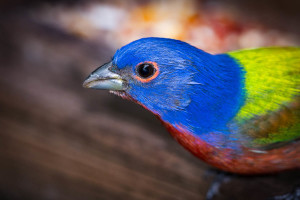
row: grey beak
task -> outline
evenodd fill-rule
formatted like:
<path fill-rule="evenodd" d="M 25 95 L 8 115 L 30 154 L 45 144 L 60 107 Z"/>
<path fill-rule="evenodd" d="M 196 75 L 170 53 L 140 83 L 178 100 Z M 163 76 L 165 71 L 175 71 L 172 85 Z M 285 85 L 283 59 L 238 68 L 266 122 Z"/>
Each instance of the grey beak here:
<path fill-rule="evenodd" d="M 103 65 L 98 68 L 90 74 L 83 84 L 83 87 L 88 88 L 98 89 L 111 90 L 125 90 L 126 88 L 126 81 L 122 79 L 120 75 L 111 71 L 110 69 L 112 66 L 112 61 L 108 63 Z"/>

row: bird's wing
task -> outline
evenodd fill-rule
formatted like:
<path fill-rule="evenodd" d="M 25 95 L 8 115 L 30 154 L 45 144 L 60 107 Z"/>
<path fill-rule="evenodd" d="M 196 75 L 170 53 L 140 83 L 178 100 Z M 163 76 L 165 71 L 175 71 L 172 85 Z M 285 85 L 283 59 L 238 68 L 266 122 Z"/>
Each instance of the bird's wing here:
<path fill-rule="evenodd" d="M 290 142 L 300 138 L 300 48 L 294 47 L 283 48 L 277 47 L 271 47 L 238 51 L 227 53 L 239 63 L 244 70 L 245 74 L 244 86 L 245 98 L 245 102 L 234 119 L 240 127 L 240 132 L 244 135 L 249 136 L 251 142 L 247 145 L 254 147 L 259 147 L 270 148 L 275 147 L 279 144 Z"/>

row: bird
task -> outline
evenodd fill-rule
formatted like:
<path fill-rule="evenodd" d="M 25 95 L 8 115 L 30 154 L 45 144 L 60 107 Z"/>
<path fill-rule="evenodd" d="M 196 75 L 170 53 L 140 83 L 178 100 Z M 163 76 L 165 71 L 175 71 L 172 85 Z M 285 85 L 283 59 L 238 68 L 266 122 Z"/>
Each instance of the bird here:
<path fill-rule="evenodd" d="M 154 114 L 162 123 L 173 137 L 185 148 L 197 157 L 214 167 L 227 172 L 238 174 L 262 174 L 279 172 L 292 169 L 300 169 L 300 47 L 265 47 L 239 50 L 218 54 L 210 54 L 187 43 L 176 39 L 150 37 L 136 40 L 120 48 L 115 54 L 111 60 L 98 68 L 89 75 L 82 85 L 86 88 L 107 90 L 125 99 L 135 102 Z"/>

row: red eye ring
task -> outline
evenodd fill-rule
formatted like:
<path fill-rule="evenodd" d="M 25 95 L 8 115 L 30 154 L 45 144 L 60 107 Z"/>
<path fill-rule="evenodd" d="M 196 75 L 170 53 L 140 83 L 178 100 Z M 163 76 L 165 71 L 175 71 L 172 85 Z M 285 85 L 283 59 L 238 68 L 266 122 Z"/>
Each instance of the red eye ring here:
<path fill-rule="evenodd" d="M 148 61 L 144 62 L 142 62 L 136 65 L 136 71 L 137 71 L 139 66 L 147 64 L 149 64 L 154 67 L 154 71 L 153 75 L 152 75 L 148 78 L 144 78 L 140 76 L 136 75 L 135 74 L 135 78 L 141 82 L 145 83 L 149 82 L 158 76 L 159 72 L 159 70 L 158 66 L 156 62 Z"/>

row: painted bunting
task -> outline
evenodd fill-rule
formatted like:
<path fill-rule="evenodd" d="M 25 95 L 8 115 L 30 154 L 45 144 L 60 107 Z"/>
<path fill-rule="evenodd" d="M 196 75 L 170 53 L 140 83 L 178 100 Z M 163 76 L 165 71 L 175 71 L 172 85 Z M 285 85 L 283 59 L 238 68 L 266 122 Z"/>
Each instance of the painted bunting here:
<path fill-rule="evenodd" d="M 164 38 L 144 38 L 133 42 L 121 48 L 116 52 L 111 61 L 96 69 L 84 82 L 84 88 L 105 89 L 124 98 L 136 102 L 157 116 L 175 139 L 182 145 L 196 156 L 213 166 L 225 171 L 243 174 L 271 173 L 300 167 L 300 48 L 294 47 L 274 47 L 242 50 L 214 55 L 205 52 L 182 41 Z"/>

